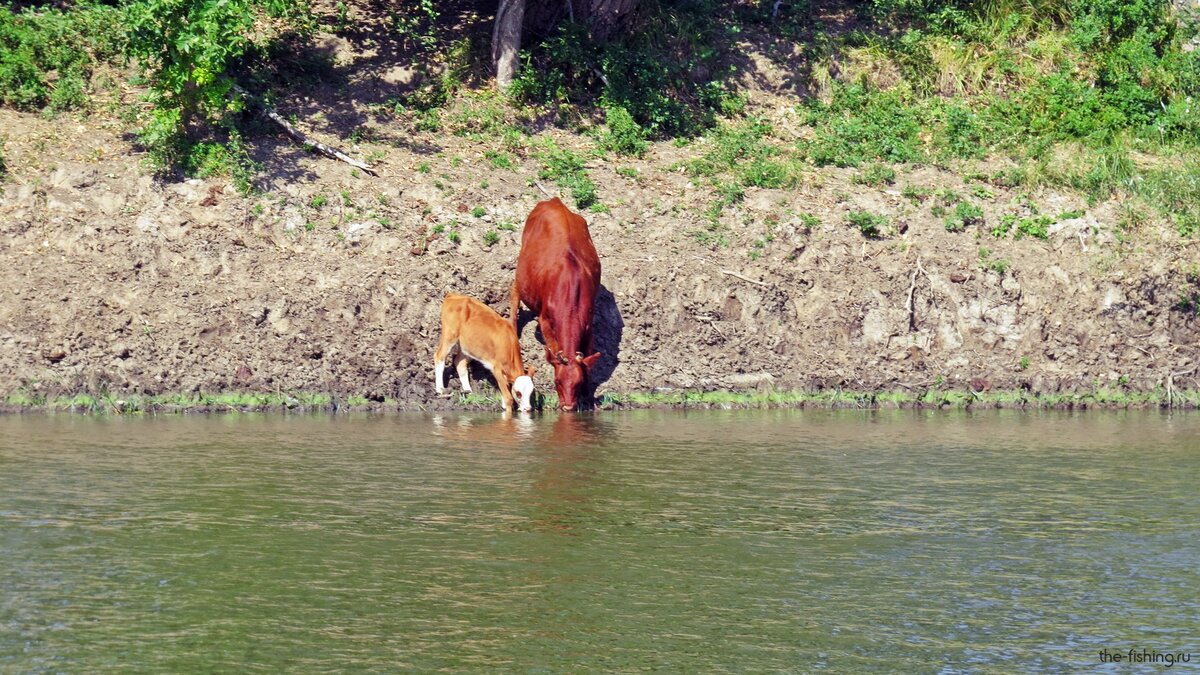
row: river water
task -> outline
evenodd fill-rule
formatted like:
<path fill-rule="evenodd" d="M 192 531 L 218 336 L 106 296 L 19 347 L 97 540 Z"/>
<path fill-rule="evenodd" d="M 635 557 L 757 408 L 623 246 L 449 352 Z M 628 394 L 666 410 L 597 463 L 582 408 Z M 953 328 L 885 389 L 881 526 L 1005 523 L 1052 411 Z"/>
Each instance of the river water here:
<path fill-rule="evenodd" d="M 498 415 L 258 416 L 149 417 L 15 416 L 0 418 L 0 672 L 314 672 L 336 670 L 779 672 L 1161 672 L 1164 667 L 1102 662 L 1101 652 L 1191 656 L 1168 672 L 1200 667 L 1200 416 L 1150 413 L 692 412 L 635 411 L 502 420 Z"/>

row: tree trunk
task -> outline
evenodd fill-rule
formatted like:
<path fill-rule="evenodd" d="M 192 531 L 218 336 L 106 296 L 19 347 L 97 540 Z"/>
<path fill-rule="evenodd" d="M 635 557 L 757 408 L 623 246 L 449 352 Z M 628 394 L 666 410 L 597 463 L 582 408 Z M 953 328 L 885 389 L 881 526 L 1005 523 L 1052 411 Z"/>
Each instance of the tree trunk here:
<path fill-rule="evenodd" d="M 587 26 L 589 33 L 593 39 L 599 42 L 605 42 L 620 31 L 625 25 L 639 4 L 639 0 L 564 0 L 568 2 L 573 2 L 575 19 Z"/>
<path fill-rule="evenodd" d="M 497 89 L 504 90 L 512 83 L 519 65 L 522 27 L 525 13 L 525 0 L 499 0 L 496 16 L 492 45 L 492 58 L 496 71 Z"/>
<path fill-rule="evenodd" d="M 600 42 L 606 41 L 621 31 L 626 25 L 629 19 L 640 3 L 640 0 L 529 0 L 525 16 L 525 30 L 539 37 L 549 36 L 559 24 L 569 19 L 586 26 L 590 36 Z"/>

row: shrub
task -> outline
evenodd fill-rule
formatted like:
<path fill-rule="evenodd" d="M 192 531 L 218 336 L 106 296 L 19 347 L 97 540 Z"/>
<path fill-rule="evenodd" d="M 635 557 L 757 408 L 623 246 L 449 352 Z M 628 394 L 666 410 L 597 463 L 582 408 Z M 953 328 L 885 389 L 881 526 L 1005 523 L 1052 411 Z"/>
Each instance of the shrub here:
<path fill-rule="evenodd" d="M 640 157 L 645 153 L 649 145 L 645 138 L 645 132 L 624 107 L 614 105 L 606 108 L 606 131 L 600 137 L 600 146 L 619 155 Z"/>
<path fill-rule="evenodd" d="M 262 47 L 270 38 L 254 25 L 260 17 L 299 17 L 305 11 L 297 0 L 224 0 L 220 2 L 194 2 L 190 0 L 136 0 L 127 6 L 128 51 L 147 71 L 151 92 L 148 98 L 154 105 L 150 120 L 139 134 L 153 161 L 161 167 L 185 165 L 200 131 L 220 127 L 233 135 L 235 116 L 244 109 L 245 102 L 234 86 L 233 69 L 248 50 Z"/>
<path fill-rule="evenodd" d="M 973 159 L 982 157 L 988 148 L 983 136 L 984 130 L 977 115 L 966 107 L 957 103 L 949 103 L 942 108 L 942 123 L 939 140 L 948 156 L 965 159 Z"/>
<path fill-rule="evenodd" d="M 201 142 L 191 145 L 181 159 L 181 167 L 186 174 L 202 178 L 216 175 L 228 177 L 243 195 L 251 193 L 253 177 L 262 167 L 250 158 L 247 150 L 238 133 L 234 132 L 227 143 Z M 314 197 L 314 209 L 318 206 Z"/>
<path fill-rule="evenodd" d="M 84 106 L 88 100 L 86 82 L 97 60 L 117 57 L 122 36 L 121 11 L 111 6 L 76 7 L 67 12 L 56 9 L 12 11 L 9 7 L 0 7 L 0 101 L 20 109 L 32 110 L 49 106 L 53 110 L 64 110 Z M 58 79 L 52 83 L 51 73 Z"/>
<path fill-rule="evenodd" d="M 534 46 L 508 92 L 519 100 L 542 103 L 599 104 L 606 108 L 617 106 L 626 110 L 650 137 L 691 136 L 712 124 L 718 111 L 739 109 L 739 100 L 715 78 L 694 78 L 696 70 L 712 71 L 719 67 L 720 55 L 714 33 L 719 28 L 716 6 L 687 1 L 683 3 L 649 3 L 639 17 L 641 30 L 631 31 L 603 44 L 593 40 L 583 25 L 563 21 L 546 40 Z"/>
<path fill-rule="evenodd" d="M 1009 213 L 1001 216 L 998 224 L 990 228 L 989 232 L 992 236 L 997 238 L 1004 237 L 1015 227 L 1018 217 L 1014 214 Z"/>

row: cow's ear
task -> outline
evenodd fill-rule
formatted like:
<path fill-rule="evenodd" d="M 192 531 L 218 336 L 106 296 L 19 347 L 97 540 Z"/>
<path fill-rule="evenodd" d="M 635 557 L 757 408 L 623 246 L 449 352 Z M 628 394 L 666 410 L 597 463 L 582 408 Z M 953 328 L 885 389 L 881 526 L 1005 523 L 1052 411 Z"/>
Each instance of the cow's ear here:
<path fill-rule="evenodd" d="M 602 356 L 600 352 L 595 352 L 589 356 L 582 359 L 582 365 L 590 371 Z"/>

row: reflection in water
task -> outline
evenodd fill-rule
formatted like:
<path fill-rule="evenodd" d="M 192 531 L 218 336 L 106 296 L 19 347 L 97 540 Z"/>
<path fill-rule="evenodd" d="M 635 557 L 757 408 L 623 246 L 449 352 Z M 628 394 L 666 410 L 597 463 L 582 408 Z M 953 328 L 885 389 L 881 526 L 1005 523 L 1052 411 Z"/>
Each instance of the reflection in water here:
<path fill-rule="evenodd" d="M 550 435 L 538 448 L 539 459 L 530 491 L 531 521 L 535 529 L 573 535 L 576 524 L 586 522 L 590 514 L 588 499 L 602 489 L 601 468 L 604 452 L 605 423 L 597 415 L 584 413 L 558 415 L 552 424 Z"/>
<path fill-rule="evenodd" d="M 1006 672 L 1096 670 L 1098 650 L 1135 647 L 1200 654 L 1200 549 L 1200 416 L 766 412 L 529 415 L 251 416 L 162 418 L 0 417 L 0 672 L 439 670 L 565 671 Z"/>
<path fill-rule="evenodd" d="M 435 436 L 480 447 L 496 444 L 507 446 L 532 438 L 537 428 L 530 412 L 520 412 L 504 411 L 498 417 L 494 415 L 478 416 L 434 414 L 430 418 Z"/>

